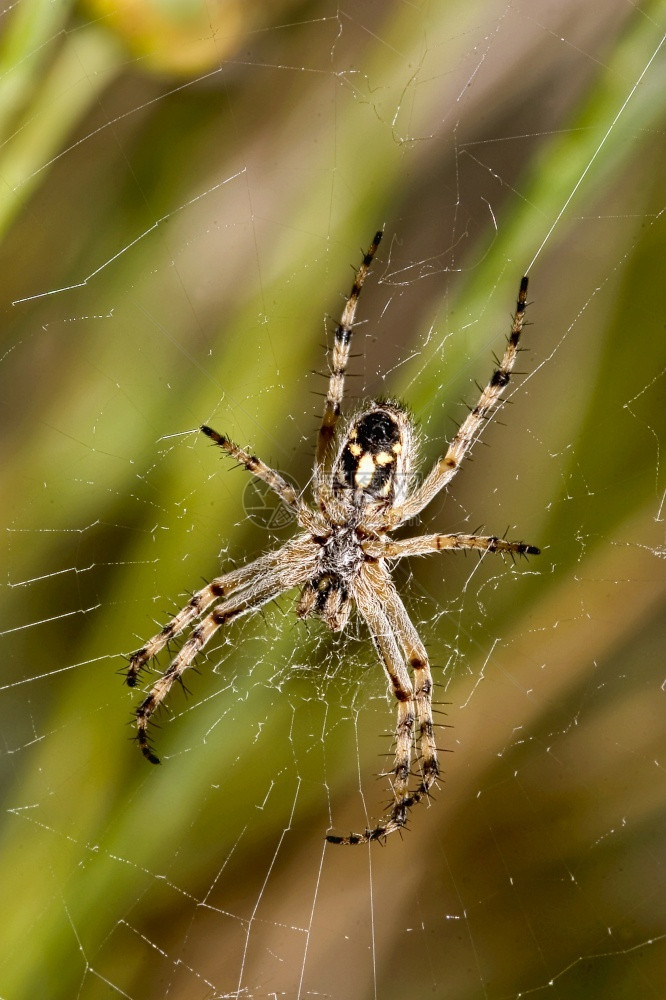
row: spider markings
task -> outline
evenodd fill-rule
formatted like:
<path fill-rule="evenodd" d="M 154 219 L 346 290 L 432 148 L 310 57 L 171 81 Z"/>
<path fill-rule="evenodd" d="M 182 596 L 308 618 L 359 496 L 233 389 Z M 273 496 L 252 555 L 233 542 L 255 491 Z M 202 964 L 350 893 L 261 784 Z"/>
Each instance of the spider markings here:
<path fill-rule="evenodd" d="M 396 494 L 396 487 L 405 482 L 405 450 L 403 446 L 405 427 L 400 406 L 384 403 L 381 407 L 364 414 L 350 430 L 341 454 L 334 483 L 334 491 L 352 488 L 360 488 L 373 496 L 393 501 Z"/>
<path fill-rule="evenodd" d="M 534 546 L 493 536 L 470 534 L 435 534 L 392 540 L 388 534 L 419 513 L 451 481 L 507 386 L 517 353 L 526 310 L 527 277 L 522 280 L 507 346 L 499 365 L 445 452 L 419 486 L 414 481 L 416 443 L 411 416 L 397 401 L 374 401 L 352 417 L 335 447 L 358 298 L 383 234 L 378 231 L 361 264 L 335 334 L 326 400 L 317 442 L 313 481 L 313 505 L 309 505 L 276 471 L 207 426 L 200 428 L 213 442 L 274 491 L 297 520 L 300 531 L 282 547 L 216 579 L 196 593 L 163 629 L 130 657 L 126 683 L 134 688 L 143 669 L 170 641 L 199 620 L 165 672 L 157 678 L 136 710 L 137 742 L 147 761 L 158 763 L 147 732 L 152 717 L 218 629 L 235 618 L 255 611 L 288 590 L 301 589 L 295 612 L 299 618 L 318 617 L 333 631 L 344 630 L 354 606 L 366 625 L 397 702 L 394 762 L 390 773 L 394 801 L 383 819 L 373 828 L 346 836 L 328 835 L 328 842 L 348 845 L 380 840 L 405 827 L 410 809 L 428 797 L 440 773 L 432 713 L 432 678 L 426 650 L 392 581 L 387 561 L 438 551 L 468 550 L 526 555 L 540 553 Z M 416 781 L 413 785 L 412 757 L 415 744 L 418 748 Z"/>

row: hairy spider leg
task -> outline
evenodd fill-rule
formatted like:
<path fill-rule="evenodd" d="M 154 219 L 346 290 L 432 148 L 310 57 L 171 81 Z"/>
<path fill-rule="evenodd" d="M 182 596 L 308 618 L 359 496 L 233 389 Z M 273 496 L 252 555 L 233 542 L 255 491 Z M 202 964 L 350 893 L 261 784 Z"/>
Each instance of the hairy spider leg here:
<path fill-rule="evenodd" d="M 496 536 L 482 536 L 474 534 L 452 533 L 416 536 L 398 540 L 388 540 L 380 542 L 370 541 L 364 544 L 364 551 L 371 556 L 400 559 L 404 557 L 423 555 L 438 551 L 451 551 L 472 549 L 482 552 L 494 552 L 524 555 L 539 555 L 541 549 L 521 541 L 512 541 Z"/>
<path fill-rule="evenodd" d="M 370 587 L 360 586 L 355 594 L 358 609 L 368 627 L 373 643 L 384 666 L 392 689 L 398 703 L 393 780 L 394 804 L 390 811 L 378 825 L 362 834 L 352 833 L 344 838 L 333 834 L 327 836 L 327 841 L 334 844 L 351 845 L 382 839 L 391 833 L 405 826 L 408 810 L 416 801 L 409 791 L 413 734 L 415 721 L 414 692 L 400 649 L 388 618 Z"/>
<path fill-rule="evenodd" d="M 435 742 L 432 709 L 433 680 L 428 657 L 425 647 L 415 627 L 410 620 L 404 605 L 387 571 L 385 571 L 388 598 L 385 606 L 387 615 L 414 675 L 414 695 L 421 759 L 421 782 L 415 793 L 414 802 L 428 796 L 432 785 L 437 779 L 440 773 L 436 743 Z"/>
<path fill-rule="evenodd" d="M 148 734 L 148 726 L 152 716 L 166 698 L 175 682 L 180 680 L 195 658 L 203 649 L 220 627 L 243 615 L 254 611 L 271 601 L 284 590 L 276 574 L 268 574 L 260 585 L 250 594 L 231 598 L 216 606 L 199 624 L 192 632 L 165 672 L 155 680 L 147 696 L 136 709 L 137 741 L 142 754 L 150 763 L 157 764 L 161 762 L 153 751 Z"/>
<path fill-rule="evenodd" d="M 318 437 L 316 453 L 316 472 L 320 475 L 325 475 L 329 470 L 333 455 L 333 445 L 336 426 L 340 415 L 343 396 L 345 375 L 350 353 L 354 322 L 358 300 L 372 261 L 383 235 L 382 231 L 378 230 L 358 270 L 349 296 L 347 300 L 339 323 L 336 329 L 330 369 L 330 376 L 324 411 Z"/>
<path fill-rule="evenodd" d="M 215 600 L 228 597 L 235 592 L 250 585 L 255 577 L 267 572 L 275 566 L 277 553 L 272 552 L 213 580 L 194 594 L 184 608 L 180 611 L 151 639 L 131 655 L 129 666 L 126 672 L 126 682 L 129 687 L 135 687 L 140 673 L 149 661 L 158 655 L 172 639 L 177 637 L 191 622 L 200 617 L 203 613 Z"/>
<path fill-rule="evenodd" d="M 392 512 L 392 522 L 395 526 L 419 514 L 451 480 L 457 472 L 462 461 L 481 432 L 488 416 L 496 407 L 509 381 L 516 359 L 527 306 L 528 277 L 524 276 L 521 281 L 514 315 L 505 351 L 497 369 L 493 373 L 487 385 L 482 391 L 478 402 L 468 415 L 451 441 L 445 454 L 435 465 L 421 485 L 403 505 Z"/>
<path fill-rule="evenodd" d="M 248 471 L 262 481 L 279 496 L 283 503 L 298 515 L 307 517 L 308 509 L 298 494 L 284 479 L 280 474 L 267 465 L 255 455 L 251 455 L 224 436 L 204 424 L 200 429 L 206 435 L 225 452 L 237 460 Z"/>

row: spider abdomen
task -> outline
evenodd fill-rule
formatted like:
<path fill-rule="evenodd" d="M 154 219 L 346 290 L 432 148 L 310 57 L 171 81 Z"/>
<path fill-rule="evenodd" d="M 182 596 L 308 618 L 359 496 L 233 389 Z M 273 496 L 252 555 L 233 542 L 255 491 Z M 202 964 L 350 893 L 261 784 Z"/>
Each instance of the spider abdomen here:
<path fill-rule="evenodd" d="M 373 404 L 354 419 L 338 455 L 333 472 L 333 487 L 336 494 L 349 493 L 358 498 L 369 497 L 394 503 L 406 493 L 412 462 L 413 438 L 410 416 L 396 403 L 383 402 Z"/>

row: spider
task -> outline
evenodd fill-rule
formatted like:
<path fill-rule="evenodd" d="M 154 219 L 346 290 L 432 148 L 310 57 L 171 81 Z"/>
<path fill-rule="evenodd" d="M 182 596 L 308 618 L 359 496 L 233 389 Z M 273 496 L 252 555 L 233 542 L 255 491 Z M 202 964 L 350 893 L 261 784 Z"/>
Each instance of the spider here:
<path fill-rule="evenodd" d="M 156 679 L 136 711 L 137 743 L 147 761 L 158 764 L 147 730 L 152 717 L 218 629 L 274 600 L 283 592 L 301 588 L 295 611 L 299 618 L 319 617 L 332 631 L 343 631 L 354 606 L 366 625 L 398 705 L 394 763 L 389 773 L 394 798 L 384 817 L 372 828 L 346 836 L 328 835 L 328 842 L 349 845 L 381 840 L 405 827 L 411 807 L 428 798 L 440 773 L 432 713 L 433 680 L 426 650 L 391 579 L 389 564 L 404 557 L 440 551 L 469 550 L 523 555 L 540 553 L 537 547 L 502 537 L 473 534 L 431 534 L 395 540 L 389 534 L 419 513 L 450 483 L 507 386 L 516 358 L 526 309 L 527 277 L 522 279 L 505 353 L 485 388 L 439 460 L 419 484 L 414 479 L 416 439 L 412 416 L 395 400 L 374 400 L 350 418 L 342 434 L 337 432 L 358 299 L 383 234 L 379 230 L 363 258 L 335 333 L 327 394 L 317 442 L 310 504 L 276 471 L 208 426 L 200 428 L 209 439 L 272 489 L 295 517 L 300 531 L 284 545 L 206 584 L 157 634 L 131 656 L 126 676 L 128 686 L 135 687 L 142 671 L 172 639 L 200 619 L 164 673 Z M 412 772 L 412 756 L 418 741 L 417 773 Z"/>

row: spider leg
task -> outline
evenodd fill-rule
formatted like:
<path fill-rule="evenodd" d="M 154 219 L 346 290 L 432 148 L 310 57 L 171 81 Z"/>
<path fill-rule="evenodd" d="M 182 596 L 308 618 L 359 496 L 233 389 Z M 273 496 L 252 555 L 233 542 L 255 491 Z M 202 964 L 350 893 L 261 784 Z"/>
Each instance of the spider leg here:
<path fill-rule="evenodd" d="M 159 632 L 143 646 L 132 654 L 126 674 L 126 682 L 131 688 L 136 686 L 140 672 L 150 660 L 157 656 L 170 640 L 178 636 L 192 621 L 201 616 L 206 609 L 217 599 L 226 598 L 239 589 L 248 586 L 255 576 L 269 570 L 274 567 L 279 554 L 279 550 L 249 563 L 213 580 L 193 595 L 189 602 Z"/>
<path fill-rule="evenodd" d="M 385 609 L 393 630 L 397 636 L 406 658 L 414 673 L 414 696 L 419 733 L 422 778 L 420 783 L 410 797 L 409 807 L 429 796 L 431 786 L 436 781 L 440 772 L 434 733 L 432 710 L 433 681 L 428 657 L 425 647 L 416 630 L 392 581 L 386 571 L 385 584 L 386 603 Z"/>
<path fill-rule="evenodd" d="M 215 607 L 200 623 L 193 631 L 167 669 L 153 684 L 147 696 L 136 709 L 137 741 L 141 752 L 148 761 L 154 764 L 160 763 L 151 746 L 148 733 L 148 726 L 154 713 L 164 701 L 176 681 L 180 681 L 185 671 L 189 668 L 196 657 L 220 627 L 227 624 L 235 618 L 253 611 L 277 597 L 285 588 L 276 574 L 268 574 L 260 585 L 251 593 L 230 598 Z"/>
<path fill-rule="evenodd" d="M 394 510 L 391 520 L 394 526 L 419 514 L 451 480 L 457 472 L 461 463 L 475 441 L 479 436 L 488 417 L 496 407 L 510 379 L 510 375 L 515 363 L 525 316 L 528 279 L 526 275 L 521 281 L 515 310 L 506 348 L 498 367 L 483 390 L 476 405 L 470 412 L 451 441 L 445 454 L 436 464 L 421 485 L 401 507 Z"/>
<path fill-rule="evenodd" d="M 406 556 L 423 555 L 437 551 L 447 551 L 473 549 L 483 552 L 496 552 L 523 555 L 540 555 L 540 549 L 521 541 L 512 541 L 495 536 L 483 536 L 472 534 L 453 533 L 451 534 L 435 534 L 412 537 L 399 540 L 388 540 L 384 542 L 366 542 L 363 546 L 365 553 L 376 558 L 380 557 L 401 559 Z"/>
<path fill-rule="evenodd" d="M 349 845 L 383 839 L 391 833 L 406 826 L 408 809 L 418 801 L 414 794 L 410 794 L 408 784 L 410 775 L 413 733 L 415 719 L 414 708 L 414 691 L 394 633 L 388 618 L 377 599 L 372 593 L 359 586 L 354 595 L 360 613 L 367 623 L 373 642 L 382 661 L 398 704 L 395 753 L 393 775 L 394 805 L 379 825 L 360 834 L 353 833 L 345 837 L 330 835 L 326 838 L 329 843 Z"/>
<path fill-rule="evenodd" d="M 200 429 L 206 435 L 216 444 L 235 459 L 276 493 L 287 507 L 294 511 L 302 522 L 307 522 L 309 518 L 309 510 L 295 490 L 285 480 L 281 475 L 256 456 L 251 455 L 224 436 L 204 424 Z"/>
<path fill-rule="evenodd" d="M 331 364 L 330 376 L 324 411 L 318 437 L 316 453 L 316 472 L 320 475 L 328 470 L 332 456 L 332 447 L 336 425 L 340 414 L 343 395 L 345 374 L 349 358 L 355 314 L 362 287 L 383 234 L 378 230 L 358 270 L 339 323 L 336 329 Z"/>

